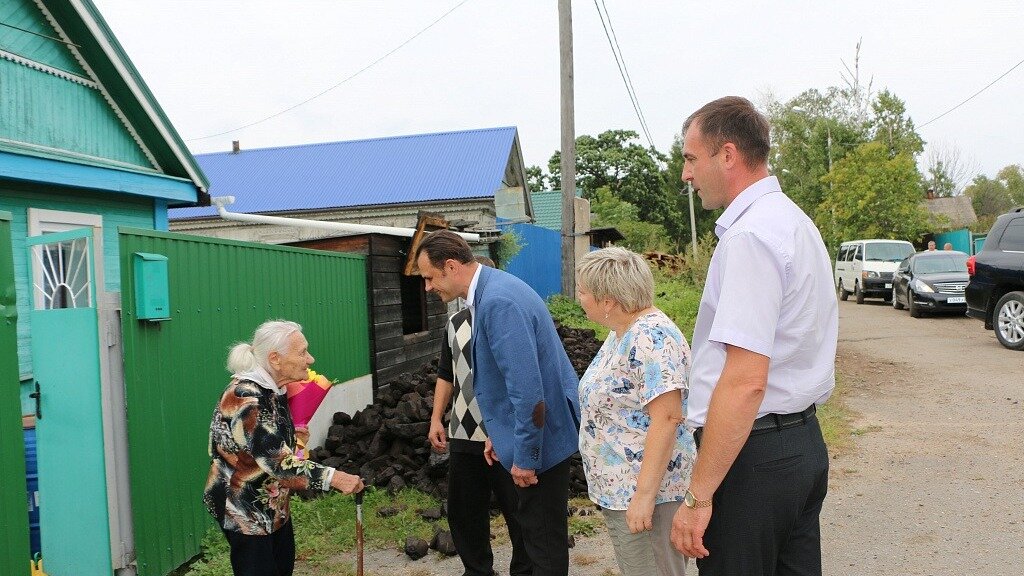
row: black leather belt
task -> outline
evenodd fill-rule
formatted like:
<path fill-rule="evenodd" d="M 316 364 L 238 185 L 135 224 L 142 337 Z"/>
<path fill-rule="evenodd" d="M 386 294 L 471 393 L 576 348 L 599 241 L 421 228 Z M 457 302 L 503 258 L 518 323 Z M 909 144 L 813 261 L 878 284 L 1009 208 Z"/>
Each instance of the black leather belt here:
<path fill-rule="evenodd" d="M 789 414 L 767 414 L 756 419 L 750 432 L 750 436 L 761 434 L 771 431 L 777 431 L 805 424 L 816 412 L 816 405 L 813 404 L 802 412 Z M 694 437 L 698 447 L 700 443 L 703 431 L 703 427 L 694 430 Z"/>

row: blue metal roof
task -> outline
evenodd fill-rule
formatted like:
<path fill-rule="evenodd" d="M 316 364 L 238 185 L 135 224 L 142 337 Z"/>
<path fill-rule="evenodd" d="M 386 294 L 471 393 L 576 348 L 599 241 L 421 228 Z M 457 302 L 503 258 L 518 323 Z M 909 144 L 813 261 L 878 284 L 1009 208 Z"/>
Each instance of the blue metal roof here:
<path fill-rule="evenodd" d="M 211 196 L 234 195 L 237 201 L 227 208 L 232 212 L 259 213 L 490 197 L 501 187 L 516 137 L 516 127 L 494 128 L 336 142 L 196 155 L 196 159 L 209 180 Z M 216 215 L 214 207 L 191 207 L 169 210 L 171 220 Z"/>

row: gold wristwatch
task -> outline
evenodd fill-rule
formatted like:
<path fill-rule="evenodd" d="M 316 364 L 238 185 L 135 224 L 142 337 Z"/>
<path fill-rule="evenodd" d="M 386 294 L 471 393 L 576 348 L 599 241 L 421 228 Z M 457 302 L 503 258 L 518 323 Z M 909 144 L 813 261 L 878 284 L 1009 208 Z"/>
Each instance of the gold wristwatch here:
<path fill-rule="evenodd" d="M 685 492 L 683 502 L 685 506 L 692 509 L 710 507 L 712 506 L 712 499 L 702 500 L 698 500 L 688 488 Z"/>

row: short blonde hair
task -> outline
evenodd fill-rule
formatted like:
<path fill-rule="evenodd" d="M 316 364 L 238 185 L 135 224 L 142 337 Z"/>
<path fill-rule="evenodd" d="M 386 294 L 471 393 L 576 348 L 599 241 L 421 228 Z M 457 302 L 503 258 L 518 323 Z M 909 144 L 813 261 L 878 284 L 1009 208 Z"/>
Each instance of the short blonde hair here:
<path fill-rule="evenodd" d="M 647 262 L 640 255 L 620 247 L 610 247 L 588 253 L 577 263 L 576 272 L 579 285 L 598 299 L 608 298 L 616 302 L 628 313 L 633 313 L 652 306 L 654 295 L 654 284 L 653 275 Z"/>

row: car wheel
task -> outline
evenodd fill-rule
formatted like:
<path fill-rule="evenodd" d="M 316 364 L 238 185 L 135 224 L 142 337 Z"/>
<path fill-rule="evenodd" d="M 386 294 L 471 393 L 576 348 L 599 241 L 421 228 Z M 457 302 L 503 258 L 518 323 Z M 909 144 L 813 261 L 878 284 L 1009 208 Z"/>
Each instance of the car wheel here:
<path fill-rule="evenodd" d="M 908 290 L 907 295 L 907 307 L 909 311 L 910 316 L 914 318 L 922 318 L 922 312 L 920 308 L 915 305 L 912 292 Z"/>
<path fill-rule="evenodd" d="M 1024 292 L 1020 291 L 1006 293 L 998 302 L 995 309 L 993 324 L 998 341 L 1005 347 L 1014 350 L 1024 350 Z"/>
<path fill-rule="evenodd" d="M 857 304 L 864 304 L 864 294 L 859 283 L 860 282 L 855 282 L 854 292 L 855 298 Z"/>
<path fill-rule="evenodd" d="M 840 301 L 847 301 L 850 294 L 847 290 L 843 287 L 842 280 L 840 280 L 837 285 L 837 290 Z"/>
<path fill-rule="evenodd" d="M 904 305 L 899 302 L 897 295 L 897 291 L 894 285 L 891 300 L 892 304 L 895 310 L 900 310 L 904 309 Z"/>

